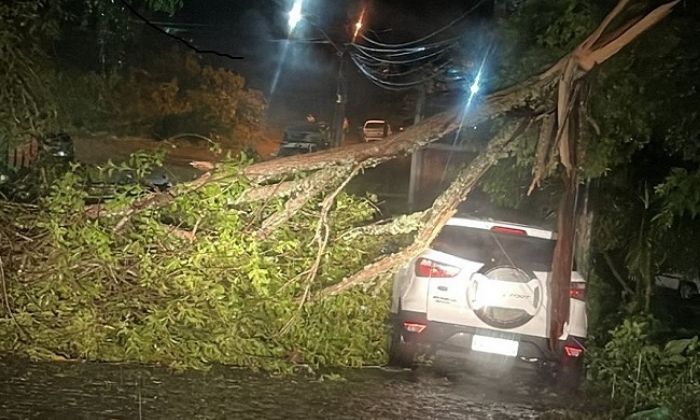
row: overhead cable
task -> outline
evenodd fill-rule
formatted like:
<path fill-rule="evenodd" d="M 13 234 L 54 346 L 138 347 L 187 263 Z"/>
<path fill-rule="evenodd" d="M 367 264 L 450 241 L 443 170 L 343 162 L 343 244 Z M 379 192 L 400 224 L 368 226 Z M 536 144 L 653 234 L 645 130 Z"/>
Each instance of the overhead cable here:
<path fill-rule="evenodd" d="M 407 82 L 395 82 L 384 80 L 374 74 L 369 70 L 353 56 L 351 58 L 360 71 L 378 86 L 391 90 L 405 90 L 425 83 L 435 78 L 441 73 L 438 71 L 445 67 L 448 63 L 445 63 L 434 70 L 432 75 L 418 80 Z"/>
<path fill-rule="evenodd" d="M 393 53 L 399 54 L 423 52 L 435 48 L 441 47 L 452 44 L 460 40 L 461 37 L 454 37 L 452 38 L 428 44 L 418 46 L 398 48 L 378 47 L 372 47 L 356 43 L 351 43 L 350 45 L 356 48 L 366 51 L 384 53 L 390 54 Z"/>
<path fill-rule="evenodd" d="M 418 39 L 412 41 L 401 43 L 383 43 L 372 39 L 363 34 L 362 39 L 374 45 L 382 47 L 394 48 L 407 47 L 427 40 L 449 29 L 467 17 L 483 4 L 484 4 L 486 0 L 479 0 L 478 2 L 461 15 L 453 20 L 443 27 L 438 29 L 433 32 Z"/>
<path fill-rule="evenodd" d="M 390 64 L 405 64 L 418 63 L 426 60 L 430 58 L 438 56 L 446 52 L 450 48 L 444 48 L 444 49 L 424 55 L 419 57 L 407 59 L 400 60 L 385 58 L 378 57 L 362 50 L 357 50 L 357 52 L 368 59 L 375 61 L 379 63 Z M 350 54 L 354 56 L 355 54 L 351 52 Z"/>

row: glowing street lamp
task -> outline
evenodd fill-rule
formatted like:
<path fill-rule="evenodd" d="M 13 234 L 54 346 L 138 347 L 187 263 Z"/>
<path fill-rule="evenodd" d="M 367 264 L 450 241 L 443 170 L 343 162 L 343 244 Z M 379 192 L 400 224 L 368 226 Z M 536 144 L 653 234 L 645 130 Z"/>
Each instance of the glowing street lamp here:
<path fill-rule="evenodd" d="M 477 81 L 476 81 L 470 86 L 470 90 L 471 94 L 475 94 L 479 92 L 480 87 Z"/>
<path fill-rule="evenodd" d="M 302 20 L 303 16 L 302 14 L 303 0 L 294 0 L 292 8 L 288 13 L 288 23 L 289 33 L 291 34 L 300 21 Z"/>
<path fill-rule="evenodd" d="M 470 91 L 472 95 L 476 95 L 480 89 L 480 81 L 481 71 L 479 70 L 473 82 L 470 86 Z"/>
<path fill-rule="evenodd" d="M 354 43 L 359 33 L 365 24 L 363 22 L 365 14 L 365 9 L 363 9 L 361 13 L 357 22 L 355 23 L 354 28 L 354 32 L 352 40 Z"/>

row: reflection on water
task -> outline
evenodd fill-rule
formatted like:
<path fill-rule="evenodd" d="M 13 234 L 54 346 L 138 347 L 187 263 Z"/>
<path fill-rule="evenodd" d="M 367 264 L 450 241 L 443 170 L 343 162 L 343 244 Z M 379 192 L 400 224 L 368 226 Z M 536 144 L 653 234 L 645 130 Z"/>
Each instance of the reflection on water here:
<path fill-rule="evenodd" d="M 510 377 L 494 378 L 477 377 L 466 374 L 450 381 L 429 370 L 407 371 L 393 371 L 381 369 L 366 369 L 342 371 L 342 380 L 316 380 L 297 377 L 277 378 L 244 370 L 219 367 L 207 372 L 190 372 L 175 374 L 161 368 L 83 363 L 32 363 L 15 359 L 0 359 L 0 418 L 73 419 L 252 419 L 375 419 L 534 419 L 546 412 L 555 413 L 564 408 L 571 408 L 572 399 L 559 397 L 529 381 L 521 382 Z"/>

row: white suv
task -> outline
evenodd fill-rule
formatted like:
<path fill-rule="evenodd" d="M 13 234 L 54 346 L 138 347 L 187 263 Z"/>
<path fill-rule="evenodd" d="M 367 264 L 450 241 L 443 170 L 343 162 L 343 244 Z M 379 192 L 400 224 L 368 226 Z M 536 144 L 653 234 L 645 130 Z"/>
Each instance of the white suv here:
<path fill-rule="evenodd" d="M 480 366 L 493 362 L 519 364 L 552 369 L 561 385 L 577 387 L 582 375 L 587 323 L 585 299 L 585 281 L 576 271 L 572 272 L 570 296 L 570 316 L 563 335 L 557 339 L 555 348 L 550 348 L 549 331 L 549 280 L 556 234 L 546 229 L 473 217 L 454 217 L 448 222 L 429 249 L 398 272 L 393 285 L 392 312 L 395 316 L 391 355 L 393 364 L 410 367 L 419 355 L 453 358 Z"/>
<path fill-rule="evenodd" d="M 384 120 L 367 120 L 364 124 L 362 130 L 362 137 L 364 142 L 368 142 L 381 140 L 391 135 L 392 131 L 390 126 L 388 122 Z"/>

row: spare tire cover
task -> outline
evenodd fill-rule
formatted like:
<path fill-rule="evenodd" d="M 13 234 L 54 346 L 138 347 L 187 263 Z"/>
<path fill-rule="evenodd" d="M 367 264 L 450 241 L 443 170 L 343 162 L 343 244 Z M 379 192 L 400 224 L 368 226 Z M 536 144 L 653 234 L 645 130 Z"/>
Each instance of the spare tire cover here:
<path fill-rule="evenodd" d="M 543 289 L 540 280 L 532 273 L 510 266 L 485 266 L 472 276 L 471 283 L 467 290 L 467 301 L 470 307 L 481 321 L 493 327 L 503 329 L 510 329 L 520 327 L 530 321 L 540 309 L 543 303 L 542 295 Z"/>

